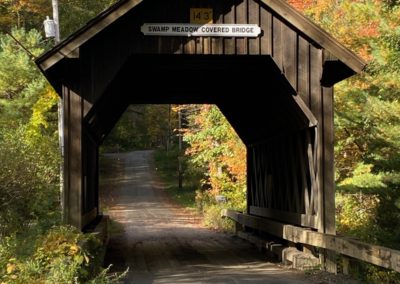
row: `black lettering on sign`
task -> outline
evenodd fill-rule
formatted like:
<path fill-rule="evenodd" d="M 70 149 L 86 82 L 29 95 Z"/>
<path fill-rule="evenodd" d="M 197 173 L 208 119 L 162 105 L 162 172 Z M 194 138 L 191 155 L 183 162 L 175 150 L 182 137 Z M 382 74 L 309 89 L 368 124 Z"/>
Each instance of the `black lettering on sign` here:
<path fill-rule="evenodd" d="M 201 18 L 201 13 L 199 12 L 193 12 L 193 19 L 198 20 L 202 19 Z"/>
<path fill-rule="evenodd" d="M 169 27 L 167 26 L 149 26 L 148 29 L 149 32 L 167 32 L 169 31 Z"/>

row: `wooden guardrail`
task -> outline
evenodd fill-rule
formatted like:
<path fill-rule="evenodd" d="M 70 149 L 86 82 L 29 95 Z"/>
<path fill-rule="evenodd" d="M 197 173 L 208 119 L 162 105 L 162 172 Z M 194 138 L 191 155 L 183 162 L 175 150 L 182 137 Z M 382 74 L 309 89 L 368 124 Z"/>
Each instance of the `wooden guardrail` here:
<path fill-rule="evenodd" d="M 380 246 L 373 245 L 356 240 L 339 236 L 320 233 L 312 230 L 296 226 L 284 224 L 277 221 L 250 215 L 227 209 L 223 209 L 221 213 L 222 217 L 227 217 L 245 226 L 262 231 L 294 243 L 300 243 L 331 250 L 341 254 L 345 255 L 379 266 L 400 272 L 400 251 L 395 250 Z"/>

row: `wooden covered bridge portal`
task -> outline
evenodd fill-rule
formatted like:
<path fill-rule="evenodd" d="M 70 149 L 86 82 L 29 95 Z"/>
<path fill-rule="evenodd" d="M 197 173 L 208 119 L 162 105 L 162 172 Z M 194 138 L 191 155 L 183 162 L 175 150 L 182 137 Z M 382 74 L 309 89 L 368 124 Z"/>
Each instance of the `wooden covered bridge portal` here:
<path fill-rule="evenodd" d="M 366 66 L 364 62 L 282 0 L 121 0 L 37 60 L 38 65 L 63 99 L 64 111 L 65 151 L 64 178 L 65 182 L 64 205 L 66 222 L 82 229 L 98 216 L 98 148 L 129 104 L 192 103 L 217 104 L 247 146 L 248 158 L 248 214 L 314 229 L 323 233 L 335 234 L 334 182 L 333 177 L 333 84 L 361 71 Z M 178 33 L 198 21 L 205 22 L 218 33 L 183 36 Z M 247 28 L 248 34 L 233 34 L 235 27 Z M 231 28 L 231 34 L 222 34 L 224 27 Z M 168 33 L 167 23 L 171 32 L 174 23 L 175 34 Z M 252 24 L 256 26 L 239 26 L 243 24 Z"/>

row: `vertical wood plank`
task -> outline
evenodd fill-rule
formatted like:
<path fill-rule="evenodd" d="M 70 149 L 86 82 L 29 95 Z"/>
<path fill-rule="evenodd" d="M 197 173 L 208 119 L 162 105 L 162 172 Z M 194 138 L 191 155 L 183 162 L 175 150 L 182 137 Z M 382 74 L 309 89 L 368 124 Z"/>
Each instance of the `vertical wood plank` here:
<path fill-rule="evenodd" d="M 172 3 L 175 3 L 171 6 L 173 10 L 171 13 L 172 16 L 173 14 L 175 19 L 180 19 L 181 22 L 186 22 L 182 19 L 182 11 L 185 11 L 185 15 L 183 18 L 188 18 L 189 11 L 186 7 L 186 5 L 180 1 L 177 0 Z M 184 38 L 182 37 L 171 37 L 170 40 L 170 53 L 173 54 L 182 54 L 183 52 L 183 44 Z"/>
<path fill-rule="evenodd" d="M 64 188 L 62 204 L 63 214 L 63 222 L 68 223 L 70 214 L 69 211 L 70 203 L 69 199 L 70 189 L 70 135 L 70 101 L 69 90 L 66 86 L 62 86 L 62 92 L 63 92 L 62 96 L 64 108 Z"/>
<path fill-rule="evenodd" d="M 283 25 L 281 21 L 275 17 L 273 17 L 273 26 L 272 33 L 273 31 L 272 54 L 273 58 L 275 62 L 282 71 L 283 69 L 283 55 L 282 34 L 282 25 Z"/>
<path fill-rule="evenodd" d="M 272 16 L 270 12 L 265 9 L 265 7 L 261 6 L 260 7 L 260 27 L 263 33 L 263 34 L 260 40 L 260 53 L 263 55 L 268 55 L 272 54 L 272 39 L 273 35 L 272 30 Z"/>
<path fill-rule="evenodd" d="M 271 163 L 271 153 L 270 148 L 268 143 L 266 143 L 264 147 L 265 147 L 266 156 L 267 164 L 266 169 L 267 181 L 266 185 L 267 195 L 267 201 L 266 208 L 271 208 L 272 206 L 272 202 L 273 182 L 273 178 L 271 168 L 273 166 Z"/>
<path fill-rule="evenodd" d="M 283 71 L 287 79 L 295 91 L 297 87 L 297 36 L 296 32 L 292 30 L 286 25 L 282 24 L 282 40 L 284 44 L 282 44 L 283 52 L 282 63 L 283 61 Z"/>
<path fill-rule="evenodd" d="M 276 149 L 274 157 L 274 167 L 276 167 L 277 185 L 275 188 L 275 193 L 277 198 L 275 202 L 276 209 L 282 210 L 284 202 L 283 200 L 284 198 L 283 193 L 284 189 L 284 185 L 282 181 L 282 162 L 281 164 L 282 151 L 281 146 L 278 139 L 276 139 L 273 144 L 274 149 Z"/>
<path fill-rule="evenodd" d="M 279 198 L 278 194 L 280 189 L 279 186 L 279 180 L 277 168 L 278 166 L 275 157 L 278 150 L 275 147 L 275 142 L 274 144 L 272 139 L 269 143 L 270 151 L 271 153 L 270 157 L 271 163 L 272 185 L 273 185 L 271 191 L 271 208 L 274 209 L 279 209 L 277 202 L 278 203 L 279 202 Z"/>
<path fill-rule="evenodd" d="M 212 54 L 214 54 L 218 55 L 223 54 L 224 50 L 223 49 L 223 38 L 221 37 L 214 37 L 212 38 L 211 39 L 211 46 Z M 223 22 L 223 16 L 222 9 L 220 1 L 215 1 L 213 13 L 213 22 L 217 24 L 222 24 Z"/>
<path fill-rule="evenodd" d="M 316 158 L 315 170 L 316 172 L 316 181 L 318 188 L 318 202 L 315 204 L 318 209 L 321 209 L 323 205 L 322 180 L 323 182 L 322 163 L 323 159 L 322 146 L 323 129 L 322 114 L 322 89 L 320 84 L 320 80 L 322 75 L 322 50 L 312 46 L 310 48 L 310 91 L 311 95 L 310 100 L 310 108 L 319 123 L 317 127 L 316 138 L 316 153 L 314 153 L 314 158 Z M 323 212 L 320 210 L 318 210 L 318 227 L 319 231 L 323 232 L 324 225 L 324 221 Z"/>
<path fill-rule="evenodd" d="M 304 38 L 300 37 L 298 39 L 298 80 L 297 91 L 304 102 L 309 108 L 310 104 L 310 98 L 309 100 L 310 92 L 310 82 L 309 78 L 310 74 L 310 69 L 309 62 L 310 64 L 309 51 L 309 43 Z"/>
<path fill-rule="evenodd" d="M 258 3 L 257 3 L 253 0 L 248 0 L 248 18 L 249 16 L 248 23 L 251 24 L 256 24 L 260 26 L 260 15 L 259 10 L 260 8 Z M 248 39 L 248 46 L 249 54 L 253 55 L 257 55 L 260 54 L 260 37 L 256 37 L 258 38 L 252 38 Z"/>
<path fill-rule="evenodd" d="M 293 212 L 293 208 L 292 204 L 293 200 L 293 195 L 292 190 L 294 190 L 293 186 L 291 186 L 291 176 L 289 175 L 290 167 L 290 163 L 287 150 L 288 148 L 288 137 L 284 137 L 286 138 L 282 138 L 281 143 L 280 142 L 282 149 L 281 155 L 282 154 L 281 158 L 283 166 L 282 165 L 283 172 L 284 194 L 283 198 L 284 202 L 284 206 L 283 208 L 284 210 L 289 212 Z"/>
<path fill-rule="evenodd" d="M 290 159 L 289 164 L 290 162 L 290 174 L 291 172 L 290 178 L 292 181 L 292 192 L 294 207 L 294 212 L 301 214 L 301 209 L 300 202 L 301 202 L 299 193 L 300 191 L 300 187 L 298 183 L 298 178 L 299 172 L 297 171 L 298 159 L 299 161 L 298 156 L 301 154 L 296 152 L 296 148 L 294 144 L 296 141 L 299 134 L 296 134 L 293 138 L 288 141 L 289 146 L 288 147 L 288 155 Z"/>
<path fill-rule="evenodd" d="M 242 0 L 242 2 L 237 5 L 236 8 L 236 23 L 239 24 L 247 24 L 247 0 Z M 236 38 L 236 54 L 247 54 L 247 38 Z"/>
<path fill-rule="evenodd" d="M 257 145 L 255 148 L 254 146 L 253 158 L 253 162 L 255 174 L 255 181 L 253 191 L 254 189 L 254 205 L 257 206 L 260 204 L 260 189 L 259 191 L 260 185 L 260 171 L 259 167 L 260 159 L 259 152 L 259 148 Z"/>
<path fill-rule="evenodd" d="M 324 126 L 323 149 L 323 197 L 324 233 L 331 234 L 336 234 L 335 219 L 335 199 L 334 176 L 334 127 L 333 116 L 334 112 L 333 107 L 333 87 L 329 88 L 323 88 L 322 94 L 323 108 L 323 122 Z M 337 272 L 336 257 L 335 253 L 332 251 L 327 251 L 325 258 L 325 267 L 328 272 L 335 273 Z"/>
<path fill-rule="evenodd" d="M 311 181 L 311 185 L 310 200 L 309 207 L 306 211 L 306 214 L 311 215 L 313 215 L 315 210 L 314 209 L 316 201 L 316 197 L 318 194 L 318 188 L 315 165 L 313 161 L 314 159 L 313 147 L 312 142 L 310 136 L 310 131 L 312 130 L 307 130 L 306 135 L 306 139 L 307 155 L 308 159 L 309 173 Z M 318 214 L 318 211 L 314 213 Z"/>
<path fill-rule="evenodd" d="M 201 37 L 197 37 L 195 38 L 196 46 L 196 54 L 203 54 L 203 38 Z"/>
<path fill-rule="evenodd" d="M 266 166 L 266 158 L 264 148 L 261 144 L 259 147 L 259 160 L 260 180 L 260 184 L 259 188 L 260 192 L 260 202 L 259 206 L 261 207 L 265 207 L 266 205 L 266 197 L 265 190 L 266 182 L 265 184 L 266 169 L 265 164 Z"/>
<path fill-rule="evenodd" d="M 305 207 L 301 209 L 303 210 L 303 212 L 307 215 L 311 215 L 312 213 L 313 212 L 309 213 L 310 193 L 307 178 L 308 167 L 307 160 L 305 158 L 307 151 L 307 146 L 304 146 L 303 140 L 301 140 L 306 138 L 302 135 L 299 135 L 296 140 L 297 146 L 296 150 L 297 149 L 299 156 L 299 167 L 301 178 L 301 196 L 302 200 L 301 205 Z"/>
<path fill-rule="evenodd" d="M 233 38 L 224 38 L 224 54 L 226 55 L 230 55 L 235 54 L 235 39 Z M 235 9 L 233 5 L 230 10 L 224 15 L 224 19 L 223 19 L 225 24 L 234 24 L 235 22 Z"/>
<path fill-rule="evenodd" d="M 207 55 L 210 54 L 211 54 L 211 38 L 209 37 L 204 37 L 203 40 L 203 54 Z"/>
<path fill-rule="evenodd" d="M 269 160 L 267 144 L 263 144 L 262 146 L 263 152 L 264 166 L 263 179 L 264 187 L 263 187 L 265 198 L 265 202 L 264 207 L 267 208 L 269 207 L 270 201 L 269 191 L 268 176 L 269 178 L 268 172 Z"/>
<path fill-rule="evenodd" d="M 79 229 L 82 229 L 82 185 L 83 181 L 82 172 L 82 121 L 83 104 L 82 99 L 79 95 L 70 90 L 69 92 L 70 98 L 70 117 L 69 121 L 70 133 L 69 153 L 70 157 L 70 174 L 69 203 L 69 223 L 75 226 Z"/>
<path fill-rule="evenodd" d="M 334 142 L 333 103 L 333 87 L 329 88 L 323 88 L 323 94 L 322 98 L 323 102 L 323 115 L 324 113 L 323 122 L 324 126 L 323 149 L 323 191 L 324 225 L 324 233 L 332 234 L 336 234 L 335 225 L 335 200 L 334 177 Z"/>

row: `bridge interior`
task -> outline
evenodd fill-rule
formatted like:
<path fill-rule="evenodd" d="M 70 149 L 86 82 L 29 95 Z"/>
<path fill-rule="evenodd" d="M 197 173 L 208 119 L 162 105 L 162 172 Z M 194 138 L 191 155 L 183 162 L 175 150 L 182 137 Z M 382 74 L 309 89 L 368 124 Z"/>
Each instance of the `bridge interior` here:
<path fill-rule="evenodd" d="M 89 137 L 88 142 L 94 142 L 91 148 L 97 148 L 107 136 L 129 104 L 181 103 L 199 103 L 216 104 L 221 110 L 248 148 L 249 154 L 248 169 L 249 173 L 248 196 L 248 211 L 258 215 L 269 214 L 265 217 L 280 218 L 285 210 L 284 220 L 316 228 L 318 190 L 312 178 L 315 173 L 309 164 L 314 162 L 316 127 L 315 119 L 311 112 L 304 106 L 295 91 L 270 56 L 231 56 L 179 55 L 137 55 L 129 58 L 106 89 L 103 96 L 96 102 L 86 116 L 84 121 L 85 129 Z M 95 177 L 87 179 L 87 197 L 92 193 L 92 198 L 86 198 L 84 203 L 85 213 L 89 213 L 94 208 L 98 208 L 96 193 Z M 263 155 L 264 159 L 258 159 L 259 153 Z M 267 171 L 269 176 L 264 176 Z"/>

